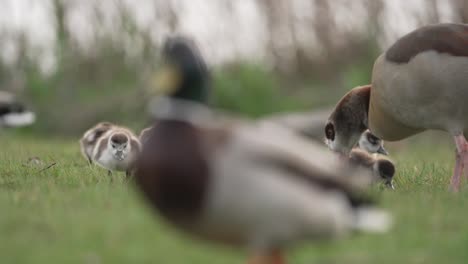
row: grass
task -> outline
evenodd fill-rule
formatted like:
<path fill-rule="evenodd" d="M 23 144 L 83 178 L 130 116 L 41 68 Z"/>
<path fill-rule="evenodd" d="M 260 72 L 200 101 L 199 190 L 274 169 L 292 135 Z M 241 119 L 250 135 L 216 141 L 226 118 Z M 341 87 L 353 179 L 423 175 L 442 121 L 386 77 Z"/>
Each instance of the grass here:
<path fill-rule="evenodd" d="M 125 182 L 123 174 L 114 175 L 112 182 L 103 169 L 88 166 L 80 155 L 77 142 L 68 140 L 37 139 L 3 133 L 0 137 L 0 208 L 0 258 L 2 263 L 172 263 L 229 264 L 242 263 L 246 256 L 245 252 L 193 240 L 177 232 L 148 210 L 130 184 Z M 461 193 L 455 194 L 446 192 L 453 163 L 453 148 L 442 140 L 422 136 L 407 144 L 389 147 L 398 166 L 396 182 L 397 191 L 382 191 L 382 204 L 396 214 L 396 224 L 392 232 L 386 235 L 360 235 L 340 241 L 321 244 L 307 243 L 287 252 L 291 263 L 305 264 L 316 263 L 465 263 L 468 258 L 468 185 L 464 185 Z M 43 162 L 37 165 L 27 160 L 32 157 L 37 157 Z M 42 170 L 54 163 L 52 167 Z"/>

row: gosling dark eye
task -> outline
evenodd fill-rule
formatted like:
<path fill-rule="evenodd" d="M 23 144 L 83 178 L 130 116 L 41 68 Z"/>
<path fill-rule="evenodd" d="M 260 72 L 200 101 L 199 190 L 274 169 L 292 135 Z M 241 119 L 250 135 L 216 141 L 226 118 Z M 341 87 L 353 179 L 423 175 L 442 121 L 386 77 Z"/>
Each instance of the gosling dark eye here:
<path fill-rule="evenodd" d="M 325 128 L 325 135 L 328 140 L 332 140 L 332 142 L 335 138 L 335 132 L 334 125 L 332 123 L 328 123 Z"/>
<path fill-rule="evenodd" d="M 371 133 L 367 133 L 367 139 L 371 144 L 376 145 L 379 143 L 380 139 L 372 134 Z"/>

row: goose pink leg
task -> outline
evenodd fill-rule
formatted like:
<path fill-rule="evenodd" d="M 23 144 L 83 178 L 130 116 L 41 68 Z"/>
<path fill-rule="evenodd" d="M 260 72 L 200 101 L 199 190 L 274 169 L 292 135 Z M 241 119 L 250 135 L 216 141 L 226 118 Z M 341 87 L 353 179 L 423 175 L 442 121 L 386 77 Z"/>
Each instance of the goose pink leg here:
<path fill-rule="evenodd" d="M 464 167 L 468 165 L 468 143 L 465 138 L 463 134 L 459 135 L 454 136 L 454 138 L 456 146 L 456 156 L 454 172 L 453 176 L 451 180 L 451 187 L 452 191 L 458 192 L 460 187 L 460 184 L 461 176 L 464 170 Z M 465 176 L 468 177 L 468 174 Z"/>

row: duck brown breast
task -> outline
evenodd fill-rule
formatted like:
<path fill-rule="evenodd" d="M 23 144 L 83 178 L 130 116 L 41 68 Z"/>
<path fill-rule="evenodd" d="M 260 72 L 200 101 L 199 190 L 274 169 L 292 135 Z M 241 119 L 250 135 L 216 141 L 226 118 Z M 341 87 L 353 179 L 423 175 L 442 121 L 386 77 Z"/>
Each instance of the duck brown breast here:
<path fill-rule="evenodd" d="M 447 53 L 456 56 L 461 56 L 468 57 L 468 25 L 464 24 L 437 24 L 423 27 L 412 32 L 403 37 L 390 47 L 386 53 L 386 60 L 396 63 L 407 63 L 414 57 L 423 52 L 432 50 L 441 53 Z"/>
<path fill-rule="evenodd" d="M 201 135 L 201 131 L 186 122 L 174 120 L 165 120 L 160 122 L 153 128 L 149 132 L 148 140 L 144 146 L 137 163 L 136 180 L 137 184 L 149 200 L 164 216 L 176 221 L 197 217 L 203 208 L 210 176 L 210 172 L 207 160 L 202 150 Z"/>

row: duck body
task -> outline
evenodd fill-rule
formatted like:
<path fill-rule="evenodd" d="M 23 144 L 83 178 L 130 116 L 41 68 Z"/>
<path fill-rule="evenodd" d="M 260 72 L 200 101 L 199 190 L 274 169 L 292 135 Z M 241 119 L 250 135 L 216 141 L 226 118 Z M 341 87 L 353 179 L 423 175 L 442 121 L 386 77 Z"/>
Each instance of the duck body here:
<path fill-rule="evenodd" d="M 269 140 L 280 140 L 268 132 L 253 128 L 244 127 L 234 133 L 224 147 L 221 154 L 215 156 L 213 171 L 217 177 L 212 179 L 211 200 L 208 205 L 206 226 L 212 231 L 223 234 L 228 231 L 227 235 L 233 235 L 242 245 L 259 250 L 283 247 L 307 239 L 331 239 L 341 237 L 347 234 L 356 227 L 356 215 L 360 207 L 366 205 L 350 193 L 342 192 L 338 183 L 335 187 L 327 186 L 327 176 L 316 176 L 323 173 L 325 175 L 332 171 L 322 171 L 319 165 L 315 174 L 305 168 L 296 167 L 288 161 L 274 155 L 270 156 L 279 145 L 270 145 Z M 255 135 L 263 137 L 262 142 L 252 139 Z"/>
<path fill-rule="evenodd" d="M 137 183 L 151 202 L 166 219 L 192 234 L 206 239 L 231 245 L 246 247 L 260 252 L 283 247 L 292 243 L 307 239 L 331 239 L 341 237 L 364 226 L 360 225 L 363 213 L 376 216 L 376 230 L 383 226 L 387 216 L 371 205 L 370 201 L 360 198 L 357 186 L 367 185 L 373 179 L 369 174 L 357 175 L 354 171 L 339 167 L 339 158 L 322 147 L 305 141 L 286 129 L 276 126 L 261 126 L 245 123 L 227 129 L 223 127 L 203 127 L 177 120 L 158 121 L 148 138 L 138 163 L 136 177 Z M 371 230 L 374 228 L 367 226 L 362 230 Z"/>
<path fill-rule="evenodd" d="M 360 169 L 355 170 L 336 155 L 300 136 L 289 128 L 270 122 L 255 122 L 223 115 L 206 107 L 207 73 L 201 56 L 195 56 L 198 52 L 191 42 L 181 38 L 170 38 L 165 43 L 162 56 L 166 66 L 173 70 L 170 78 L 163 78 L 155 90 L 164 92 L 165 97 L 152 100 L 149 109 L 154 120 L 153 128 L 145 129 L 143 147 L 136 164 L 135 177 L 136 185 L 153 208 L 174 226 L 192 235 L 213 242 L 248 248 L 253 254 L 252 263 L 285 264 L 280 250 L 303 239 L 332 239 L 348 234 L 353 230 L 372 231 L 385 231 L 388 227 L 388 215 L 373 205 L 371 200 L 361 193 L 371 183 L 372 175 Z"/>
<path fill-rule="evenodd" d="M 263 123 L 274 123 L 285 127 L 290 129 L 307 138 L 317 141 L 323 141 L 323 128 L 326 124 L 328 116 L 329 116 L 333 109 L 317 109 L 319 110 L 305 112 L 285 113 L 275 114 L 259 119 L 258 122 Z"/>
<path fill-rule="evenodd" d="M 468 25 L 456 24 L 440 24 L 421 28 L 404 37 L 398 41 L 376 60 L 373 71 L 369 116 L 369 126 L 372 132 L 385 140 L 393 141 L 402 139 L 427 129 L 434 129 L 443 130 L 453 133 L 468 131 L 468 105 L 464 101 L 468 96 Z"/>

